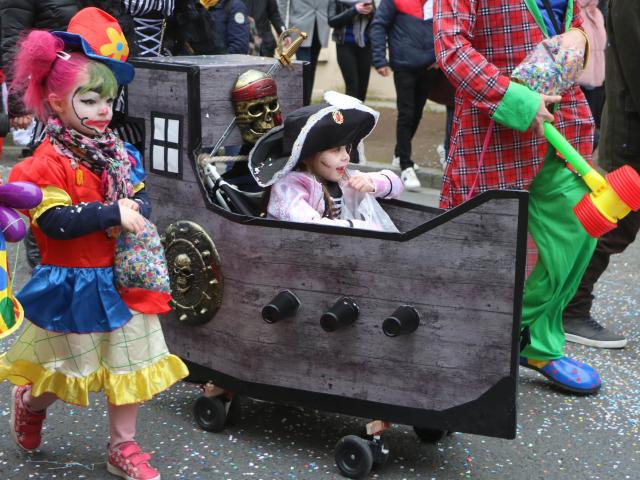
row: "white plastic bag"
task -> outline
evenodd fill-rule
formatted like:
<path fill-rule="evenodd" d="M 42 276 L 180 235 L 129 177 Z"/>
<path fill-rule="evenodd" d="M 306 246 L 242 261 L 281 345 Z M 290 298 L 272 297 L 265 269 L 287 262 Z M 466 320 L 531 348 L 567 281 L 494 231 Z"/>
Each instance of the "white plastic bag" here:
<path fill-rule="evenodd" d="M 351 188 L 345 187 L 343 190 L 343 208 L 341 218 L 366 222 L 366 227 L 373 230 L 398 233 L 399 231 L 387 213 L 386 213 L 373 194 L 359 192 Z"/>

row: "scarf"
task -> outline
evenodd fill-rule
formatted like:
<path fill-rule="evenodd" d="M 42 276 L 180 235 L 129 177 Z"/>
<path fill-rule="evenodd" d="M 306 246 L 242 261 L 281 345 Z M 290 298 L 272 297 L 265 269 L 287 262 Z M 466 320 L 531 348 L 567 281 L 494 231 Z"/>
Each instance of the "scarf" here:
<path fill-rule="evenodd" d="M 357 45 L 362 48 L 366 46 L 366 37 L 365 32 L 368 25 L 370 21 L 370 15 L 363 15 L 357 14 L 354 18 L 352 23 L 353 27 L 353 32 L 355 39 Z M 343 3 L 352 7 L 355 7 L 356 4 L 361 2 L 363 0 L 339 0 Z"/>
<path fill-rule="evenodd" d="M 57 117 L 49 117 L 46 128 L 46 133 L 50 141 L 58 153 L 69 158 L 72 167 L 76 172 L 77 179 L 82 179 L 78 164 L 82 164 L 101 179 L 102 194 L 105 200 L 114 202 L 122 198 L 128 198 L 133 196 L 133 187 L 130 181 L 130 173 L 131 167 L 129 157 L 123 142 L 110 130 L 105 131 L 101 136 L 93 137 L 86 136 L 72 129 L 65 127 Z"/>

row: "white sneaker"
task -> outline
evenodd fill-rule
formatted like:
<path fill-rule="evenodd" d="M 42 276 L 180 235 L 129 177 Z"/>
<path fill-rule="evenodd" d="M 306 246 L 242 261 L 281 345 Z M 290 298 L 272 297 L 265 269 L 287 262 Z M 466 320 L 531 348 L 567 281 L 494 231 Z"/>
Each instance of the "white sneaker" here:
<path fill-rule="evenodd" d="M 405 187 L 409 190 L 415 190 L 420 188 L 421 184 L 415 172 L 414 168 L 410 167 L 402 170 L 400 177 L 403 182 Z"/>
<path fill-rule="evenodd" d="M 400 168 L 400 159 L 398 156 L 394 156 L 392 160 L 391 164 L 393 167 Z M 420 167 L 416 164 L 414 163 L 413 167 L 412 168 L 416 171 L 418 171 Z"/>
<path fill-rule="evenodd" d="M 446 156 L 445 151 L 444 144 L 439 144 L 436 149 L 439 156 L 439 161 L 442 166 L 445 166 L 446 162 Z"/>

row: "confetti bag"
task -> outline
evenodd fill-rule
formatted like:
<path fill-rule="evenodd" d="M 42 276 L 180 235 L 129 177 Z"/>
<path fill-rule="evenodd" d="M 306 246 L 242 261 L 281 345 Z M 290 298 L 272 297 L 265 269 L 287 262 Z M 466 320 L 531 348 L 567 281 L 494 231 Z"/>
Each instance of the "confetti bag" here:
<path fill-rule="evenodd" d="M 120 288 L 138 288 L 165 293 L 170 293 L 170 287 L 168 271 L 163 247 L 155 225 L 145 218 L 145 227 L 141 233 L 136 234 L 122 230 L 116 240 L 116 247 L 114 265 L 114 275 L 116 286 Z"/>
<path fill-rule="evenodd" d="M 539 43 L 512 72 L 512 78 L 516 81 L 527 86 L 538 93 L 549 95 L 561 95 L 576 82 L 583 70 L 584 54 L 580 51 L 560 46 L 560 35 L 545 39 Z"/>

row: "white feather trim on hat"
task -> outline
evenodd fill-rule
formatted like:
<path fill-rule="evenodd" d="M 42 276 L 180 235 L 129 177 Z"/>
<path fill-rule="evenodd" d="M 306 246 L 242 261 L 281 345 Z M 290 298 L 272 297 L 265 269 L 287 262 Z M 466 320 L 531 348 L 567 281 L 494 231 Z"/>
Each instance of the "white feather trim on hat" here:
<path fill-rule="evenodd" d="M 323 96 L 324 100 L 330 105 L 340 108 L 340 109 L 355 108 L 355 107 L 363 104 L 362 101 L 356 98 L 339 92 L 333 91 L 326 91 Z"/>

